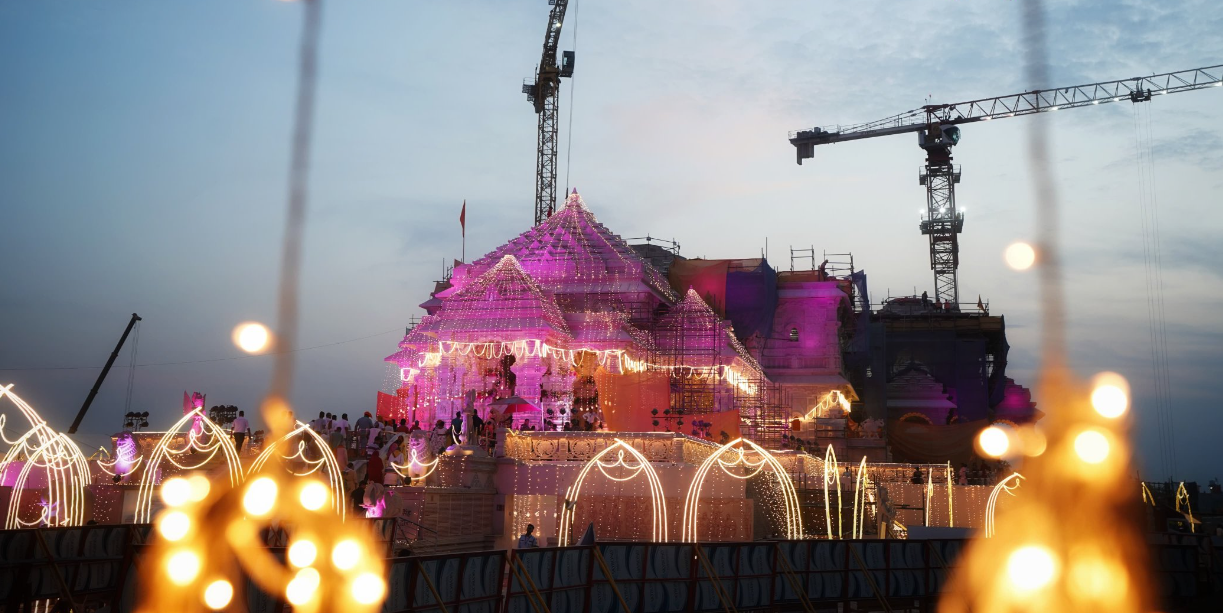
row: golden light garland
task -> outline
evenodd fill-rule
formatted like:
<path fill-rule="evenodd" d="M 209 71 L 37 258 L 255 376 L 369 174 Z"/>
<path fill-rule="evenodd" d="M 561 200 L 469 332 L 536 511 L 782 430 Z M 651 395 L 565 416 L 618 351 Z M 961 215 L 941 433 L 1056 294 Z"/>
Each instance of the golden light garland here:
<path fill-rule="evenodd" d="M 6 397 L 15 405 L 32 427 L 16 440 L 10 440 L 2 433 L 8 417 L 0 414 L 0 438 L 10 445 L 0 464 L 0 479 L 4 479 L 13 463 L 20 459 L 25 459 L 13 484 L 5 521 L 5 530 L 36 526 L 58 527 L 83 525 L 85 521 L 85 488 L 92 482 L 87 460 L 75 443 L 65 435 L 52 430 L 31 406 L 11 391 L 13 384 L 0 387 L 0 397 Z M 46 495 L 40 504 L 42 508 L 38 518 L 31 522 L 20 519 L 21 495 L 34 468 L 43 469 L 47 479 Z"/>
<path fill-rule="evenodd" d="M 295 453 L 291 455 L 281 455 L 281 464 L 285 466 L 287 472 L 296 477 L 307 477 L 325 468 L 333 508 L 343 521 L 346 517 L 347 505 L 345 499 L 342 470 L 327 442 L 308 425 L 297 420 L 295 429 L 262 451 L 248 469 L 248 476 L 261 472 L 268 460 L 284 445 L 290 445 L 297 440 Z M 319 457 L 315 459 L 306 457 L 307 439 L 313 444 Z M 309 468 L 304 472 L 296 472 L 288 466 L 295 462 L 302 462 Z"/>
<path fill-rule="evenodd" d="M 439 464 L 440 456 L 435 456 L 433 460 L 426 462 L 421 459 L 416 448 L 409 448 L 409 461 L 405 464 L 398 464 L 391 462 L 390 465 L 400 476 L 408 479 L 410 484 L 421 482 L 436 470 Z"/>
<path fill-rule="evenodd" d="M 782 493 L 786 538 L 794 540 L 803 538 L 801 507 L 793 484 L 787 471 L 772 454 L 752 441 L 744 438 L 738 438 L 720 447 L 702 462 L 694 476 L 685 498 L 682 532 L 684 542 L 697 542 L 699 535 L 698 525 L 700 493 L 708 472 L 716 464 L 729 476 L 739 479 L 746 479 L 758 475 L 766 466 L 772 469 Z M 760 456 L 758 463 L 748 460 L 745 453 L 745 445 Z M 735 474 L 731 469 L 739 466 L 749 469 L 746 475 Z M 727 462 L 722 458 L 729 454 L 733 461 Z"/>
<path fill-rule="evenodd" d="M 953 499 L 955 482 L 954 477 L 954 473 L 950 461 L 948 461 L 946 465 L 946 470 L 945 479 L 948 495 L 948 512 L 949 514 L 948 527 L 954 527 L 954 503 Z"/>
<path fill-rule="evenodd" d="M 992 537 L 995 531 L 994 525 L 995 519 L 996 504 L 999 494 L 1004 492 L 1011 496 L 1016 495 L 1012 492 L 1018 488 L 1019 482 L 1023 477 L 1017 471 L 998 483 L 992 490 L 987 502 L 984 531 L 987 538 Z M 1007 484 L 1013 481 L 1013 486 Z"/>
<path fill-rule="evenodd" d="M 135 519 L 136 523 L 148 523 L 152 518 L 152 502 L 162 461 L 167 461 L 180 470 L 185 472 L 206 468 L 219 452 L 225 462 L 231 486 L 236 486 L 242 482 L 244 477 L 242 466 L 229 434 L 204 414 L 202 406 L 187 413 L 164 434 L 154 448 L 145 467 L 137 495 Z M 179 449 L 170 447 L 179 432 L 188 422 L 193 422 L 192 428 L 185 433 L 186 443 Z M 186 457 L 190 454 L 207 454 L 203 459 L 193 464 L 180 463 L 178 457 Z M 198 422 L 199 429 L 197 434 L 195 426 Z"/>
<path fill-rule="evenodd" d="M 845 413 L 849 413 L 851 406 L 849 400 L 838 390 L 832 390 L 821 398 L 817 405 L 810 410 L 802 419 L 808 420 L 825 417 L 829 409 L 835 406 L 839 406 Z"/>
<path fill-rule="evenodd" d="M 1174 504 L 1176 512 L 1185 514 L 1188 519 L 1191 533 L 1195 533 L 1194 520 L 1189 502 L 1189 496 L 1185 486 L 1184 482 L 1180 482 L 1176 491 Z M 1181 509 L 1182 502 L 1185 508 L 1182 513 Z"/>
<path fill-rule="evenodd" d="M 614 438 L 615 443 L 604 449 L 586 462 L 572 485 L 566 490 L 558 527 L 558 546 L 567 546 L 569 542 L 574 513 L 581 489 L 590 470 L 596 467 L 607 477 L 606 469 L 620 467 L 635 471 L 633 476 L 644 472 L 650 489 L 653 512 L 653 521 L 652 536 L 654 542 L 667 542 L 668 534 L 665 497 L 659 477 L 646 457 L 640 452 L 619 438 Z M 613 451 L 617 452 L 616 461 L 606 464 L 601 460 Z M 637 461 L 636 466 L 625 462 L 625 453 Z"/>

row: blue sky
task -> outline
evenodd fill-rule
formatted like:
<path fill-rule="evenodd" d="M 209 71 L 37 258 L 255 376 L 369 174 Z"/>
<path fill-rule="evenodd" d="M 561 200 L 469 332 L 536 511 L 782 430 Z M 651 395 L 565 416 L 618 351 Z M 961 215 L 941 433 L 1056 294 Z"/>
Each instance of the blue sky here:
<path fill-rule="evenodd" d="M 1211 2 L 1050 2 L 1051 84 L 1024 83 L 1017 2 L 777 2 L 589 0 L 572 4 L 561 46 L 577 49 L 577 77 L 561 98 L 564 126 L 572 109 L 572 156 L 564 154 L 571 130 L 562 129 L 562 169 L 604 223 L 624 236 L 674 237 L 688 256 L 753 257 L 768 243 L 773 265 L 788 269 L 788 245 L 852 253 L 869 275 L 873 299 L 931 289 L 925 242 L 915 227 L 925 197 L 915 178 L 922 157 L 913 137 L 900 136 L 819 148 L 815 159 L 797 167 L 785 133 L 796 128 L 874 119 L 919 106 L 927 99 L 945 102 L 1223 63 L 1222 19 Z M 0 248 L 0 369 L 101 365 L 132 311 L 142 314 L 138 363 L 180 362 L 238 357 L 228 332 L 240 320 L 273 321 L 301 6 L 269 0 L 8 3 L 0 10 L 0 205 L 6 230 Z M 316 137 L 302 299 L 304 347 L 353 341 L 301 352 L 294 401 L 301 412 L 367 410 L 388 374 L 382 362 L 440 273 L 442 260 L 459 256 L 458 206 L 468 200 L 468 255 L 482 254 L 527 228 L 532 218 L 535 116 L 519 88 L 538 62 L 546 1 L 332 1 L 324 9 Z M 1223 176 L 1223 89 L 1160 97 L 1145 110 L 1126 103 L 967 127 L 955 157 L 965 176 L 957 194 L 968 217 L 962 241 L 961 292 L 985 299 L 1008 319 L 1012 377 L 1033 384 L 1038 326 L 1035 278 L 1005 269 L 1003 247 L 1034 232 L 1024 132 L 1035 121 L 1049 121 L 1061 194 L 1073 366 L 1085 375 L 1104 369 L 1122 371 L 1134 387 L 1139 464 L 1144 471 L 1162 473 L 1155 427 L 1135 153 L 1135 112 L 1152 130 L 1178 458 L 1182 476 L 1201 481 L 1219 475 L 1223 344 L 1223 213 L 1217 207 Z M 151 411 L 155 428 L 173 422 L 183 390 L 205 392 L 215 402 L 253 408 L 265 388 L 271 360 L 264 357 L 137 368 L 132 408 Z M 56 426 L 67 427 L 98 370 L 0 370 Z M 82 428 L 82 441 L 96 446 L 121 425 L 127 368 L 115 368 Z"/>

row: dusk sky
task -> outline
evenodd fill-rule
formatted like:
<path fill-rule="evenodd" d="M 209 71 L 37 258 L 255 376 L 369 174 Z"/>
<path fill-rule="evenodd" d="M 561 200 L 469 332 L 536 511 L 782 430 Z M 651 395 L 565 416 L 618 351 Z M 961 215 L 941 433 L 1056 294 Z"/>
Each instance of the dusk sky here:
<path fill-rule="evenodd" d="M 180 417 L 182 391 L 206 392 L 209 404 L 234 404 L 251 411 L 267 386 L 271 357 L 243 358 L 229 338 L 233 325 L 249 319 L 273 324 L 302 6 L 271 0 L 0 3 L 0 353 L 0 383 L 10 383 L 56 427 L 66 430 L 133 311 L 142 318 L 136 369 L 131 407 L 162 429 Z M 934 289 L 917 217 L 926 197 L 916 178 L 923 156 L 912 134 L 817 148 L 815 159 L 796 166 L 788 130 L 877 119 L 923 105 L 1223 64 L 1223 19 L 1216 1 L 1049 1 L 1051 83 L 1024 82 L 1019 3 L 1006 0 L 899 2 L 572 1 L 561 48 L 577 49 L 576 78 L 563 86 L 560 183 L 577 187 L 599 220 L 621 235 L 674 238 L 688 257 L 756 257 L 766 245 L 774 268 L 789 269 L 789 246 L 853 253 L 856 266 L 867 271 L 873 302 Z M 299 358 L 293 400 L 298 413 L 371 411 L 398 341 L 448 259 L 460 257 L 459 208 L 466 198 L 469 260 L 529 228 L 533 212 L 536 118 L 520 87 L 539 61 L 547 1 L 324 1 L 300 336 Z M 1202 482 L 1222 475 L 1223 376 L 1223 87 L 1158 97 L 1146 106 L 1127 102 L 967 126 L 954 157 L 964 170 L 956 196 L 967 217 L 961 241 L 961 295 L 1006 316 L 1012 378 L 1034 386 L 1039 325 L 1036 276 L 1006 269 L 1001 252 L 1012 240 L 1036 240 L 1025 131 L 1039 120 L 1049 124 L 1060 196 L 1072 364 L 1081 375 L 1115 369 L 1134 386 L 1138 463 L 1145 477 L 1164 478 L 1156 426 L 1139 195 L 1136 124 L 1152 134 L 1178 478 Z M 117 362 L 77 437 L 88 454 L 122 426 L 131 344 Z"/>

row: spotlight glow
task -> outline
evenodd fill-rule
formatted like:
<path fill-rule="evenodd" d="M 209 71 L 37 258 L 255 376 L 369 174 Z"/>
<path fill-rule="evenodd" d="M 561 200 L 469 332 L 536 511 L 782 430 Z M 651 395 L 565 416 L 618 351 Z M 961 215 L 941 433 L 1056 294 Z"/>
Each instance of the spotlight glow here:
<path fill-rule="evenodd" d="M 1036 255 L 1034 248 L 1026 242 L 1016 242 L 1007 247 L 1004 254 L 1006 263 L 1013 269 L 1019 271 L 1027 270 L 1035 263 Z"/>
<path fill-rule="evenodd" d="M 349 539 L 341 541 L 334 546 L 332 553 L 332 562 L 339 570 L 349 570 L 355 567 L 359 561 L 361 556 L 361 547 L 355 540 Z"/>
<path fill-rule="evenodd" d="M 385 583 L 381 577 L 373 573 L 366 572 L 360 575 L 355 578 L 352 584 L 351 592 L 353 599 L 359 603 L 368 605 L 376 603 L 380 601 L 384 598 L 386 587 Z"/>
<path fill-rule="evenodd" d="M 1007 575 L 1012 585 L 1020 592 L 1030 592 L 1043 588 L 1053 580 L 1057 572 L 1057 563 L 1052 553 L 1045 547 L 1033 545 L 1027 545 L 1016 550 L 1007 558 Z"/>
<path fill-rule="evenodd" d="M 254 322 L 247 322 L 238 325 L 233 331 L 233 341 L 239 348 L 248 353 L 256 353 L 265 349 L 268 345 L 271 338 L 271 334 L 268 328 L 262 324 Z"/>
<path fill-rule="evenodd" d="M 184 586 L 194 581 L 200 571 L 201 561 L 197 554 L 189 550 L 181 550 L 169 557 L 166 562 L 166 571 L 171 582 L 177 585 Z"/>
<path fill-rule="evenodd" d="M 1005 454 L 1009 448 L 1009 438 L 1006 432 L 996 426 L 991 426 L 982 430 L 978 437 L 978 443 L 983 453 L 992 457 L 999 457 Z"/>
<path fill-rule="evenodd" d="M 262 477 L 252 482 L 248 487 L 243 499 L 244 509 L 253 516 L 263 516 L 270 512 L 276 504 L 277 488 L 275 481 L 267 477 Z"/>
<path fill-rule="evenodd" d="M 191 520 L 186 514 L 180 511 L 169 511 L 161 516 L 157 525 L 158 530 L 162 537 L 172 542 L 181 540 L 189 532 L 191 525 Z"/>
<path fill-rule="evenodd" d="M 204 593 L 204 602 L 210 609 L 217 610 L 223 609 L 229 604 L 232 599 L 233 593 L 233 586 L 229 581 L 222 579 L 213 582 L 209 584 Z"/>
<path fill-rule="evenodd" d="M 1098 430 L 1090 429 L 1082 432 L 1074 439 L 1074 448 L 1076 453 L 1081 460 L 1090 464 L 1098 464 L 1102 462 L 1108 457 L 1110 450 L 1110 445 L 1107 437 Z"/>

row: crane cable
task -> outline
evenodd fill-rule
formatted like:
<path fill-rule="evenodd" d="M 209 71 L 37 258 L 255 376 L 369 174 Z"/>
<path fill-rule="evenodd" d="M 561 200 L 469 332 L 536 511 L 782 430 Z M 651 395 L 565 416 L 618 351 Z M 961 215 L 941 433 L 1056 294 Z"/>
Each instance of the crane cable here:
<path fill-rule="evenodd" d="M 574 102 L 574 94 L 575 76 L 570 75 L 570 86 L 569 113 L 567 133 L 566 174 L 566 184 L 563 197 L 568 198 L 571 163 L 572 137 L 572 133 Z M 573 23 L 572 31 L 573 37 L 572 41 L 576 64 L 577 38 L 577 28 L 578 16 L 580 5 L 580 0 L 576 0 L 574 4 Z"/>
<path fill-rule="evenodd" d="M 1162 463 L 1170 478 L 1177 471 L 1176 444 L 1173 419 L 1167 351 L 1166 325 L 1158 219 L 1158 204 L 1154 182 L 1154 171 L 1150 108 L 1136 103 L 1133 110 L 1136 160 L 1138 168 L 1140 225 L 1142 233 L 1150 348 L 1154 384 L 1157 425 Z"/>

